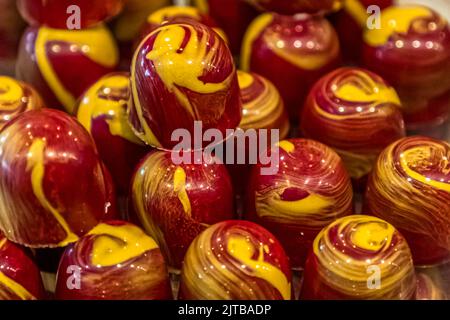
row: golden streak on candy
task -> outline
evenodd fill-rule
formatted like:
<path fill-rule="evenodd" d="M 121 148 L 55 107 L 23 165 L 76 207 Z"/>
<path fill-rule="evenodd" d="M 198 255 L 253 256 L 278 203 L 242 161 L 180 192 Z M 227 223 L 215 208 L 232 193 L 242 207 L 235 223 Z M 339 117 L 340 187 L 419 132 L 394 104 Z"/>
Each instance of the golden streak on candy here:
<path fill-rule="evenodd" d="M 138 257 L 148 251 L 158 248 L 158 246 L 154 240 L 137 227 L 132 225 L 113 226 L 108 224 L 101 223 L 87 234 L 89 235 L 95 236 L 91 256 L 91 260 L 93 265 L 105 267 L 110 266 L 114 266 L 136 257 Z"/>
<path fill-rule="evenodd" d="M 252 47 L 255 40 L 259 37 L 261 33 L 266 27 L 272 23 L 273 19 L 273 15 L 269 13 L 262 14 L 253 21 L 248 28 L 245 34 L 242 45 L 241 60 L 241 66 L 240 66 L 242 70 L 248 72 L 250 69 L 250 63 L 252 51 Z"/>
<path fill-rule="evenodd" d="M 15 80 L 9 77 L 4 76 L 0 76 L 0 104 L 3 110 L 12 110 L 16 109 L 18 103 L 21 103 L 20 99 L 21 100 L 24 94 L 23 90 L 19 83 Z"/>
<path fill-rule="evenodd" d="M 211 243 L 215 233 L 221 231 L 213 226 L 204 231 L 194 240 L 186 254 L 182 272 L 182 280 L 191 292 L 195 292 L 197 299 L 228 300 L 232 298 L 228 289 L 231 286 L 240 285 L 239 289 L 247 299 L 255 299 L 258 293 L 252 281 L 243 281 L 242 276 L 236 273 L 233 269 L 226 266 L 219 260 L 226 259 L 226 252 L 240 262 L 238 270 L 245 275 L 251 277 L 258 277 L 266 281 L 279 291 L 280 295 L 285 299 L 291 299 L 291 284 L 284 274 L 280 275 L 281 270 L 273 266 L 265 270 L 258 270 L 261 268 L 267 268 L 266 263 L 262 264 L 260 260 L 263 258 L 264 251 L 260 251 L 265 247 L 254 248 L 252 243 L 245 241 L 245 233 L 225 239 L 224 242 L 228 242 L 227 247 L 219 251 L 213 250 Z M 251 259 L 256 249 L 259 253 L 258 261 Z M 242 266 L 244 262 L 245 267 Z"/>
<path fill-rule="evenodd" d="M 249 88 L 254 82 L 254 78 L 250 73 L 241 71 L 242 70 L 238 70 L 237 72 L 239 85 L 240 89 L 243 90 Z"/>
<path fill-rule="evenodd" d="M 425 176 L 411 169 L 411 164 L 416 163 L 421 159 L 428 159 L 432 157 L 432 150 L 430 147 L 420 146 L 421 147 L 411 148 L 404 151 L 400 156 L 400 161 L 402 168 L 409 177 L 422 183 L 450 193 L 450 184 L 444 182 L 436 181 Z M 449 158 L 443 158 L 442 163 L 443 168 L 449 168 Z M 436 144 L 436 148 L 440 148 L 440 146 Z"/>
<path fill-rule="evenodd" d="M 184 88 L 202 94 L 209 94 L 225 90 L 229 87 L 234 73 L 230 74 L 227 79 L 220 83 L 207 83 L 200 80 L 209 64 L 212 60 L 220 44 L 217 38 L 212 47 L 208 49 L 209 44 L 208 35 L 204 32 L 201 36 L 192 25 L 185 24 L 176 24 L 159 27 L 156 37 L 152 50 L 147 54 L 146 58 L 152 61 L 157 73 L 168 89 L 175 94 L 177 98 L 194 119 L 198 119 L 197 114 L 188 97 L 178 88 Z M 186 34 L 186 29 L 189 29 L 190 33 L 189 39 L 180 53 Z"/>
<path fill-rule="evenodd" d="M 2 284 L 9 289 L 21 299 L 24 300 L 36 300 L 36 298 L 27 290 L 21 285 L 5 275 L 5 274 L 0 271 L 0 283 Z"/>
<path fill-rule="evenodd" d="M 183 206 L 184 212 L 189 216 L 191 216 L 191 207 L 189 198 L 186 189 L 186 174 L 182 167 L 177 167 L 174 174 L 173 181 L 173 186 L 174 190 Z"/>
<path fill-rule="evenodd" d="M 397 7 L 393 6 L 386 9 L 381 12 L 381 27 L 373 29 L 366 29 L 364 35 L 365 42 L 374 47 L 377 46 L 381 46 L 387 43 L 390 38 L 395 34 L 406 34 L 416 20 L 432 17 L 432 13 L 428 8 L 421 6 L 405 6 Z"/>
<path fill-rule="evenodd" d="M 267 246 L 259 245 L 259 252 L 257 260 L 252 259 L 256 249 L 253 244 L 246 237 L 239 235 L 232 235 L 228 240 L 227 250 L 230 255 L 251 269 L 255 277 L 263 279 L 274 286 L 281 294 L 284 300 L 289 300 L 291 296 L 291 285 L 285 274 L 279 269 L 271 264 L 264 261 L 264 253 L 269 254 Z"/>
<path fill-rule="evenodd" d="M 363 28 L 365 28 L 367 23 L 368 15 L 366 7 L 362 4 L 360 0 L 344 0 L 344 8 L 347 13 L 351 16 L 352 16 L 355 21 Z"/>
<path fill-rule="evenodd" d="M 186 16 L 194 18 L 196 20 L 200 19 L 199 9 L 188 6 L 169 6 L 156 11 L 148 16 L 147 22 L 151 24 L 159 25 L 165 22 L 170 18 L 176 16 Z"/>
<path fill-rule="evenodd" d="M 318 274 L 327 285 L 339 292 L 362 299 L 409 299 L 414 295 L 416 282 L 413 263 L 409 249 L 404 239 L 399 239 L 400 235 L 391 224 L 375 217 L 359 215 L 352 215 L 333 222 L 322 230 L 313 242 L 313 252 L 318 261 Z M 370 275 L 367 271 L 369 266 L 376 266 L 380 268 L 381 282 L 380 288 L 376 290 L 369 288 L 367 282 Z M 334 240 L 349 248 L 344 250 L 338 250 L 330 236 L 330 230 L 338 228 Z M 365 250 L 372 253 L 363 255 L 351 255 L 351 251 Z M 393 248 L 392 241 L 394 234 L 399 242 Z"/>
<path fill-rule="evenodd" d="M 74 97 L 64 86 L 53 69 L 50 59 L 47 55 L 48 45 L 51 42 L 63 42 L 77 46 L 77 54 L 82 54 L 89 58 L 94 62 L 106 67 L 113 67 L 118 63 L 119 57 L 118 50 L 111 34 L 107 28 L 103 26 L 74 31 L 72 30 L 62 30 L 45 27 L 40 26 L 35 45 L 36 57 L 38 66 L 43 77 L 58 99 L 69 113 L 73 113 L 77 97 Z"/>
<path fill-rule="evenodd" d="M 78 236 L 71 231 L 69 226 L 65 220 L 61 215 L 56 208 L 54 208 L 47 198 L 44 191 L 43 182 L 45 174 L 45 148 L 46 142 L 42 139 L 35 139 L 32 144 L 27 155 L 27 171 L 31 171 L 31 181 L 33 192 L 37 199 L 44 209 L 50 212 L 67 234 L 65 239 L 58 244 L 58 246 L 63 247 L 70 243 L 74 242 L 78 240 Z"/>
<path fill-rule="evenodd" d="M 291 142 L 287 140 L 283 140 L 277 143 L 278 147 L 279 147 L 285 151 L 285 152 L 290 153 L 294 152 L 295 148 L 294 144 Z"/>
<path fill-rule="evenodd" d="M 142 144 L 141 140 L 137 138 L 127 120 L 126 107 L 129 102 L 128 100 L 115 100 L 100 96 L 105 87 L 112 91 L 117 90 L 129 90 L 129 78 L 122 75 L 115 75 L 113 76 L 106 76 L 95 83 L 85 94 L 81 100 L 77 114 L 78 121 L 91 133 L 92 120 L 101 116 L 105 116 L 109 129 L 110 133 L 115 136 L 119 136 L 135 144 Z"/>

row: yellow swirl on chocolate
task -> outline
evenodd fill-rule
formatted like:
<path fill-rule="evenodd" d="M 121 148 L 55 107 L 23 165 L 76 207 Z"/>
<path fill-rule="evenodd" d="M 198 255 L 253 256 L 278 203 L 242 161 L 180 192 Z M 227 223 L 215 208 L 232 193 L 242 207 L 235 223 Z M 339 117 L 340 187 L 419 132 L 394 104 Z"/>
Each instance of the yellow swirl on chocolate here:
<path fill-rule="evenodd" d="M 354 20 L 358 22 L 358 24 L 364 28 L 367 24 L 367 20 L 368 16 L 367 9 L 361 2 L 360 0 L 344 0 L 344 10 L 351 16 L 352 16 Z"/>
<path fill-rule="evenodd" d="M 266 299 L 264 293 L 251 278 L 255 278 L 265 281 L 278 291 L 284 300 L 291 299 L 291 283 L 284 273 L 276 266 L 264 261 L 264 256 L 270 254 L 269 247 L 260 242 L 256 246 L 254 236 L 243 229 L 236 227 L 224 227 L 228 222 L 224 222 L 212 226 L 205 230 L 194 240 L 186 254 L 182 272 L 181 281 L 197 299 L 222 300 L 236 299 L 237 293 L 240 299 Z M 253 257 L 258 253 L 256 259 Z"/>
<path fill-rule="evenodd" d="M 297 147 L 290 141 L 285 140 L 278 143 L 279 147 L 288 154 L 283 156 L 293 160 L 284 160 L 287 170 L 280 166 L 280 172 L 275 176 L 269 186 L 263 186 L 255 192 L 255 206 L 258 217 L 274 222 L 298 225 L 314 230 L 319 229 L 339 217 L 350 213 L 353 194 L 349 178 L 337 154 L 332 150 L 317 142 L 310 140 L 305 140 L 305 144 Z M 297 199 L 286 199 L 282 196 L 291 189 L 301 190 L 305 195 Z M 311 161 L 310 157 L 317 157 L 317 161 Z M 296 167 L 297 162 L 303 167 Z M 305 163 L 309 162 L 310 166 Z"/>
<path fill-rule="evenodd" d="M 321 231 L 314 241 L 313 246 L 313 255 L 316 260 L 316 278 L 312 281 L 320 281 L 344 297 L 363 299 L 408 299 L 414 297 L 416 282 L 414 268 L 410 251 L 406 242 L 393 226 L 382 220 L 374 217 L 359 215 L 355 215 L 342 218 L 332 223 Z M 380 269 L 380 287 L 375 289 L 368 286 L 368 280 L 371 274 L 367 269 L 373 265 Z M 311 270 L 305 270 L 308 274 Z"/>
<path fill-rule="evenodd" d="M 418 25 L 422 22 L 420 20 L 432 17 L 433 13 L 428 8 L 421 6 L 394 6 L 387 8 L 381 12 L 381 28 L 366 29 L 364 36 L 365 42 L 372 46 L 381 46 L 387 43 L 390 38 L 395 34 L 406 34 L 410 28 L 414 28 L 414 30 L 420 31 L 421 27 Z M 417 23 L 417 28 L 413 25 Z"/>
<path fill-rule="evenodd" d="M 61 247 L 78 240 L 78 236 L 72 232 L 68 224 L 55 207 L 50 203 L 45 194 L 43 182 L 45 173 L 45 147 L 46 143 L 44 139 L 36 138 L 33 142 L 29 149 L 27 156 L 27 171 L 31 171 L 31 181 L 33 192 L 37 199 L 44 209 L 52 213 L 54 217 L 66 233 L 66 238 L 57 245 Z"/>
<path fill-rule="evenodd" d="M 369 210 L 375 215 L 390 222 L 402 231 L 407 231 L 414 234 L 429 237 L 430 247 L 436 246 L 450 251 L 450 147 L 449 143 L 426 137 L 416 136 L 402 139 L 393 143 L 382 152 L 377 161 L 370 179 L 366 195 Z"/>
<path fill-rule="evenodd" d="M 255 74 L 247 73 L 242 71 L 238 71 L 238 79 L 241 92 L 241 98 L 243 106 L 242 113 L 242 118 L 239 127 L 244 130 L 251 129 L 279 129 L 279 138 L 283 139 L 288 135 L 289 129 L 289 123 L 282 99 L 278 91 L 272 83 L 266 79 Z"/>
<path fill-rule="evenodd" d="M 310 23 L 315 26 L 308 26 L 311 30 L 316 28 L 321 29 L 316 36 L 309 31 L 305 31 L 306 35 L 299 36 L 304 38 L 297 39 L 294 46 L 290 46 L 281 37 L 280 31 L 276 31 L 276 19 L 284 20 L 288 18 L 290 23 L 294 22 L 296 17 L 275 16 L 271 13 L 265 13 L 255 19 L 249 27 L 244 38 L 241 61 L 241 68 L 245 71 L 250 70 L 250 63 L 253 43 L 260 38 L 271 51 L 279 57 L 296 67 L 305 70 L 315 70 L 320 68 L 329 63 L 331 57 L 338 57 L 339 53 L 339 43 L 336 38 L 335 32 L 330 23 L 326 20 L 316 20 L 312 19 Z M 295 29 L 293 24 L 290 28 Z M 271 28 L 272 24 L 275 27 Z"/>
<path fill-rule="evenodd" d="M 0 268 L 0 284 L 4 286 L 9 290 L 10 290 L 21 299 L 24 300 L 35 300 L 36 298 L 26 289 L 21 285 L 3 273 Z M 7 243 L 7 240 L 8 239 L 4 238 L 0 240 L 0 250 L 1 250 L 5 247 Z M 2 295 L 1 289 L 0 287 L 0 299 Z M 2 237 L 0 234 L 0 238 Z"/>
<path fill-rule="evenodd" d="M 404 123 L 400 112 L 401 108 L 401 103 L 396 91 L 376 75 L 363 69 L 353 68 L 342 68 L 334 71 L 321 79 L 316 85 L 312 91 L 305 107 L 304 116 L 302 127 L 303 132 L 307 137 L 321 141 L 332 147 L 341 157 L 352 178 L 357 179 L 369 174 L 378 155 L 386 145 L 395 140 L 404 136 Z M 317 124 L 310 121 L 319 121 L 322 131 L 316 128 Z"/>
<path fill-rule="evenodd" d="M 40 26 L 35 45 L 36 58 L 41 74 L 58 99 L 64 106 L 69 113 L 72 113 L 75 106 L 76 100 L 79 97 L 74 97 L 65 87 L 54 70 L 51 62 L 48 56 L 48 49 L 57 52 L 62 49 L 56 42 L 62 42 L 70 44 L 70 50 L 75 53 L 81 54 L 86 56 L 93 61 L 103 66 L 113 68 L 119 61 L 118 50 L 111 34 L 105 26 L 98 27 L 79 30 L 72 30 L 54 29 Z M 55 42 L 50 49 L 48 43 Z"/>
<path fill-rule="evenodd" d="M 188 195 L 186 191 L 186 174 L 183 168 L 179 167 L 177 167 L 174 173 L 173 183 L 173 187 L 176 194 L 177 193 L 179 199 L 183 206 L 183 208 L 186 214 L 190 216 L 191 214 L 191 208 L 190 201 Z"/>
<path fill-rule="evenodd" d="M 252 51 L 252 46 L 255 41 L 261 34 L 264 30 L 268 26 L 272 23 L 273 19 L 273 14 L 268 13 L 264 13 L 255 19 L 248 28 L 245 34 L 242 45 L 241 60 L 241 64 L 240 66 L 242 70 L 248 72 L 250 69 L 250 63 Z"/>
<path fill-rule="evenodd" d="M 21 113 L 33 109 L 40 109 L 43 105 L 42 99 L 36 91 L 27 84 L 6 76 L 0 76 L 0 129 L 9 121 Z"/>
<path fill-rule="evenodd" d="M 157 196 L 161 184 L 166 180 L 169 173 L 165 168 L 165 161 L 163 152 L 158 152 L 147 158 L 145 162 L 145 166 L 141 165 L 140 169 L 136 174 L 132 182 L 131 191 L 133 198 L 133 203 L 139 220 L 147 233 L 155 240 L 162 251 L 168 259 L 168 263 L 171 264 L 171 259 L 169 255 L 169 250 L 163 232 L 148 213 L 147 202 L 146 198 L 152 198 Z M 172 176 L 172 181 L 174 180 Z"/>
<path fill-rule="evenodd" d="M 129 77 L 124 74 L 112 74 L 102 78 L 89 88 L 82 98 L 78 108 L 77 117 L 78 121 L 91 133 L 92 121 L 96 118 L 103 116 L 108 124 L 110 133 L 115 136 L 119 136 L 135 144 L 142 144 L 142 141 L 136 137 L 127 119 L 127 106 L 130 101 Z"/>
<path fill-rule="evenodd" d="M 269 254 L 269 249 L 267 245 L 260 244 L 259 247 L 257 260 L 253 259 L 256 249 L 252 243 L 245 237 L 241 235 L 231 235 L 228 241 L 227 252 L 233 257 L 247 267 L 253 270 L 254 276 L 265 280 L 272 284 L 281 294 L 284 300 L 289 300 L 291 295 L 291 286 L 285 274 L 279 269 L 271 264 L 264 261 L 264 253 Z"/>
<path fill-rule="evenodd" d="M 142 230 L 135 226 L 129 224 L 121 225 L 113 225 L 101 223 L 87 234 L 95 236 L 91 256 L 92 264 L 103 267 L 110 266 L 114 266 L 141 255 L 148 251 L 149 251 L 158 247 L 155 241 L 150 237 L 145 234 Z"/>

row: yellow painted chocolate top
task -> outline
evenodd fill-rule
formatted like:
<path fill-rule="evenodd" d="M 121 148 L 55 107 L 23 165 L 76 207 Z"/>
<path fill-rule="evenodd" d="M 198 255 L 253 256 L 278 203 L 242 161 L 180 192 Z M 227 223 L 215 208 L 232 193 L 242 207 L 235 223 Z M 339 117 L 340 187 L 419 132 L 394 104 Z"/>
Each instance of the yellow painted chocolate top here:
<path fill-rule="evenodd" d="M 287 140 L 281 140 L 277 145 L 286 152 L 288 153 L 292 153 L 295 149 L 295 147 L 293 143 Z"/>
<path fill-rule="evenodd" d="M 87 234 L 96 236 L 93 245 L 91 256 L 92 264 L 103 267 L 114 266 L 133 258 L 138 257 L 146 252 L 158 247 L 155 241 L 144 233 L 141 229 L 133 225 L 128 224 L 115 226 L 103 223 L 100 223 Z"/>
<path fill-rule="evenodd" d="M 78 110 L 77 117 L 78 121 L 91 133 L 92 120 L 103 115 L 106 116 L 106 121 L 109 127 L 109 131 L 113 135 L 119 136 L 127 140 L 136 144 L 142 144 L 141 140 L 136 137 L 129 124 L 126 107 L 129 101 L 125 100 L 118 100 L 108 99 L 107 96 L 112 90 L 129 90 L 129 78 L 124 75 L 114 75 L 104 77 L 94 84 L 86 93 L 81 100 Z"/>
<path fill-rule="evenodd" d="M 391 239 L 395 231 L 392 225 L 385 223 L 380 223 L 380 221 L 373 221 L 373 218 L 366 218 L 367 221 L 358 225 L 358 228 L 354 229 L 351 238 L 353 244 L 360 248 L 373 251 L 377 251 L 383 248 L 387 244 L 391 243 Z"/>
<path fill-rule="evenodd" d="M 393 6 L 386 9 L 381 12 L 381 28 L 377 29 L 366 29 L 364 36 L 365 42 L 372 46 L 381 46 L 387 43 L 387 42 L 392 35 L 398 33 L 407 33 L 414 20 L 420 18 L 426 18 L 432 16 L 432 12 L 428 8 L 421 6 Z"/>
<path fill-rule="evenodd" d="M 239 70 L 237 71 L 239 86 L 241 90 L 245 89 L 249 87 L 253 84 L 254 80 L 254 78 L 250 73 L 241 71 L 242 70 Z"/>
<path fill-rule="evenodd" d="M 0 76 L 0 104 L 3 110 L 9 106 L 13 109 L 15 106 L 13 103 L 21 100 L 24 94 L 23 90 L 20 84 L 15 79 L 5 76 Z"/>
<path fill-rule="evenodd" d="M 351 82 L 347 82 L 342 85 L 337 87 L 336 91 L 333 93 L 340 99 L 352 102 L 376 102 L 381 104 L 384 103 L 393 103 L 399 106 L 401 105 L 400 100 L 394 88 L 393 88 L 382 83 L 376 83 L 371 77 L 361 71 L 358 75 L 362 78 L 369 84 L 369 90 L 365 90 L 365 88 L 358 86 Z"/>
<path fill-rule="evenodd" d="M 183 208 L 186 214 L 190 216 L 191 214 L 191 206 L 189 198 L 186 189 L 186 174 L 183 168 L 179 167 L 177 167 L 174 173 L 173 181 L 173 185 L 174 191 L 178 196 L 179 199 L 183 206 Z"/>
<path fill-rule="evenodd" d="M 63 247 L 70 243 L 74 242 L 78 240 L 78 236 L 72 232 L 67 222 L 54 206 L 48 200 L 44 190 L 43 183 L 45 172 L 45 150 L 46 142 L 42 139 L 39 138 L 34 140 L 27 155 L 27 171 L 31 171 L 31 182 L 33 191 L 35 196 L 43 208 L 51 213 L 67 234 L 66 238 L 59 243 L 58 246 Z"/>
<path fill-rule="evenodd" d="M 255 247 L 248 238 L 240 235 L 231 235 L 228 240 L 227 249 L 228 253 L 237 260 L 243 262 L 241 263 L 252 270 L 254 276 L 265 280 L 272 285 L 281 293 L 282 297 L 286 300 L 290 299 L 291 293 L 291 285 L 285 274 L 279 269 L 271 264 L 264 261 L 264 254 L 270 254 L 268 245 L 259 244 L 259 254 L 257 260 L 252 259 L 255 253 Z"/>
<path fill-rule="evenodd" d="M 74 31 L 73 30 L 55 29 L 40 26 L 35 46 L 37 63 L 41 72 L 43 77 L 58 99 L 64 106 L 69 113 L 73 112 L 77 98 L 66 89 L 53 69 L 51 62 L 47 55 L 48 43 L 54 41 L 61 41 L 70 44 L 70 50 L 86 56 L 93 61 L 103 66 L 112 68 L 117 65 L 119 58 L 118 50 L 112 35 L 104 25 L 97 27 Z M 55 43 L 50 50 L 56 51 L 62 49 Z"/>

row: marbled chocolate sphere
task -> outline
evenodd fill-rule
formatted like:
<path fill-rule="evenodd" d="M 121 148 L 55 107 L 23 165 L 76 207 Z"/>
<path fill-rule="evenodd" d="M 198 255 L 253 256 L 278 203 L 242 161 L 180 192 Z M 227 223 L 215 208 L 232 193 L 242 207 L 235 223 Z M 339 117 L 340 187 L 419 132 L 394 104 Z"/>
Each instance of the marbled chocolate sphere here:
<path fill-rule="evenodd" d="M 254 20 L 247 30 L 242 49 L 241 60 L 241 68 L 245 71 L 253 71 L 269 79 L 279 90 L 288 110 L 291 120 L 297 121 L 299 113 L 310 88 L 320 77 L 338 66 L 340 61 L 340 48 L 337 35 L 332 26 L 326 19 L 319 16 L 302 15 L 290 16 L 283 16 L 271 13 L 264 13 Z"/>
<path fill-rule="evenodd" d="M 18 0 L 17 3 L 18 8 L 24 19 L 32 26 L 45 26 L 62 29 L 71 29 L 74 23 L 80 24 L 75 26 L 81 28 L 86 28 L 94 26 L 114 16 L 120 12 L 124 4 L 125 0 L 61 0 Z M 70 18 L 75 14 L 79 13 L 79 19 Z"/>
<path fill-rule="evenodd" d="M 325 300 L 356 299 L 373 300 L 378 299 L 385 300 L 414 299 L 416 287 L 416 278 L 411 254 L 406 241 L 400 233 L 390 224 L 375 217 L 359 215 L 352 215 L 338 220 L 323 229 L 314 241 L 305 266 L 303 283 L 299 299 Z"/>
<path fill-rule="evenodd" d="M 60 263 L 57 276 L 56 299 L 85 300 L 162 300 L 173 299 L 166 264 L 159 248 L 155 241 L 144 233 L 141 229 L 127 222 L 119 221 L 109 221 L 98 225 L 74 244 L 70 245 L 65 251 Z M 69 284 L 73 288 L 68 288 Z"/>
<path fill-rule="evenodd" d="M 17 78 L 33 85 L 43 97 L 47 108 L 64 108 L 68 113 L 73 113 L 78 98 L 101 77 L 113 71 L 118 63 L 118 50 L 112 35 L 104 25 L 93 28 L 81 30 L 62 30 L 45 27 L 31 27 L 26 30 L 22 38 L 16 69 Z"/>
<path fill-rule="evenodd" d="M 353 194 L 349 176 L 340 157 L 330 148 L 316 141 L 304 139 L 291 139 L 282 141 L 271 150 L 271 164 L 273 172 L 264 172 L 263 169 L 269 169 L 269 165 L 258 164 L 253 168 L 248 190 L 245 217 L 262 225 L 274 234 L 284 246 L 294 268 L 302 268 L 312 242 L 321 229 L 338 218 L 352 213 L 352 198 Z"/>
<path fill-rule="evenodd" d="M 214 128 L 219 130 L 225 135 L 226 129 L 233 129 L 237 127 L 241 119 L 241 104 L 237 76 L 232 56 L 227 46 L 217 33 L 210 28 L 194 21 L 179 23 L 168 23 L 158 28 L 141 43 L 134 56 L 131 75 L 134 105 L 130 112 L 130 121 L 137 135 L 148 144 L 157 147 L 171 148 L 176 145 L 178 141 L 172 141 L 172 133 L 177 129 L 186 129 L 192 134 L 194 130 L 194 121 L 202 121 L 203 130 Z"/>
<path fill-rule="evenodd" d="M 367 70 L 356 68 L 340 68 L 326 75 L 315 84 L 309 95 L 301 116 L 301 130 L 305 137 L 317 140 L 333 148 L 341 157 L 351 177 L 356 181 L 365 177 L 370 172 L 375 161 L 380 152 L 391 143 L 405 136 L 404 122 L 401 112 L 401 104 L 396 91 L 385 82 L 381 77 Z"/>
<path fill-rule="evenodd" d="M 0 229 L 8 239 L 20 244 L 37 248 L 62 247 L 76 240 L 104 219 L 110 219 L 116 215 L 115 200 L 111 178 L 100 159 L 93 141 L 87 132 L 75 119 L 60 111 L 48 109 L 27 111 L 8 123 L 0 133 L 0 161 L 2 165 L 2 172 L 0 176 Z"/>
<path fill-rule="evenodd" d="M 291 273 L 288 259 L 281 245 L 272 234 L 257 224 L 246 221 L 231 220 L 215 224 L 201 233 L 190 246 L 185 258 L 181 275 L 180 292 L 180 298 L 188 300 L 291 300 Z"/>
<path fill-rule="evenodd" d="M 257 7 L 266 10 L 286 15 L 291 15 L 299 13 L 320 13 L 334 11 L 339 10 L 342 6 L 344 0 L 246 0 L 251 3 Z"/>
<path fill-rule="evenodd" d="M 10 121 L 25 111 L 41 109 L 45 106 L 39 94 L 33 87 L 28 84 L 6 76 L 0 76 L 0 130 Z"/>
<path fill-rule="evenodd" d="M 77 120 L 89 131 L 95 142 L 101 158 L 112 175 L 116 187 L 121 194 L 126 194 L 129 190 L 130 181 L 135 167 L 145 154 L 150 151 L 136 135 L 134 134 L 128 121 L 127 108 L 132 103 L 129 73 L 112 73 L 103 77 L 87 90 L 80 100 L 77 110 Z"/>
<path fill-rule="evenodd" d="M 41 276 L 38 268 L 35 263 L 24 249 L 6 239 L 0 232 L 0 300 L 30 300 L 43 299 L 45 296 Z"/>
<path fill-rule="evenodd" d="M 230 178 L 224 164 L 189 164 L 185 163 L 175 164 L 172 151 L 152 151 L 137 167 L 131 185 L 131 196 L 134 208 L 139 220 L 146 232 L 156 240 L 171 267 L 180 268 L 185 254 L 190 244 L 196 236 L 210 225 L 217 222 L 233 218 L 233 192 Z"/>
<path fill-rule="evenodd" d="M 413 130 L 423 127 L 441 123 L 448 118 L 450 107 L 449 99 L 450 95 L 450 27 L 447 21 L 437 13 L 428 8 L 420 6 L 393 6 L 381 11 L 381 29 L 367 29 L 364 34 L 364 46 L 363 59 L 366 66 L 380 75 L 396 88 L 404 107 L 404 114 L 407 127 Z M 438 97 L 446 97 L 444 102 L 439 101 Z"/>
<path fill-rule="evenodd" d="M 411 249 L 415 264 L 420 265 L 438 263 L 449 258 L 450 252 L 450 143 L 420 136 L 415 136 L 401 139 L 387 147 L 380 155 L 369 178 L 366 194 L 366 205 L 368 212 L 391 223 L 405 236 Z"/>

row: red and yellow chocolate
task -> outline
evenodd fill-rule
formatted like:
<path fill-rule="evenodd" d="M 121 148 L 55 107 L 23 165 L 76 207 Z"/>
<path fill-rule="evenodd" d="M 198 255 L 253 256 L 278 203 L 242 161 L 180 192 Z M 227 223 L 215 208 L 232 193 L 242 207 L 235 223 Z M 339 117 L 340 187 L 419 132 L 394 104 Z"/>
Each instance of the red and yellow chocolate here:
<path fill-rule="evenodd" d="M 281 140 L 278 145 L 272 148 L 271 152 L 278 158 L 279 164 L 276 172 L 269 174 L 263 174 L 262 169 L 267 166 L 259 164 L 253 167 L 247 195 L 247 208 L 245 217 L 262 225 L 272 232 L 284 246 L 294 268 L 302 268 L 312 242 L 321 229 L 338 218 L 352 213 L 352 198 L 353 194 L 350 179 L 342 161 L 332 149 L 316 141 L 304 139 Z"/>
<path fill-rule="evenodd" d="M 185 254 L 192 240 L 202 231 L 212 224 L 221 221 L 233 218 L 233 193 L 230 178 L 224 164 L 175 164 L 172 159 L 172 152 L 166 151 L 152 151 L 141 163 L 136 169 L 132 182 L 131 193 L 132 201 L 138 218 L 146 232 L 156 240 L 167 260 L 169 265 L 175 268 L 180 268 Z"/>
<path fill-rule="evenodd" d="M 333 148 L 341 157 L 351 177 L 356 180 L 363 178 L 370 172 L 375 161 L 380 152 L 391 143 L 405 136 L 404 122 L 401 112 L 401 104 L 396 91 L 377 75 L 369 71 L 363 69 L 346 67 L 338 69 L 321 78 L 314 86 L 309 95 L 301 116 L 301 131 L 306 137 L 317 140 Z"/>
<path fill-rule="evenodd" d="M 56 299 L 87 300 L 162 300 L 172 299 L 172 294 L 166 264 L 159 248 L 155 241 L 144 233 L 141 229 L 127 222 L 117 221 L 110 221 L 98 225 L 73 245 L 69 246 L 64 253 L 59 266 L 56 289 Z M 75 286 L 78 279 L 78 288 L 68 288 L 68 284 Z"/>
<path fill-rule="evenodd" d="M 73 22 L 79 22 L 79 28 L 88 28 L 96 25 L 116 15 L 122 10 L 125 0 L 104 0 L 100 1 L 84 0 L 18 0 L 17 5 L 22 16 L 31 26 L 45 26 L 62 29 L 70 29 Z M 77 20 L 71 16 L 78 14 Z"/>
<path fill-rule="evenodd" d="M 215 224 L 204 231 L 194 240 L 186 254 L 181 275 L 180 290 L 180 298 L 186 300 L 290 300 L 292 291 L 291 273 L 288 259 L 281 245 L 271 233 L 258 225 L 247 221 L 230 220 Z"/>
<path fill-rule="evenodd" d="M 134 169 L 138 162 L 149 150 L 144 146 L 142 141 L 136 137 L 128 121 L 127 110 L 132 103 L 129 73 L 111 73 L 98 80 L 93 86 L 89 88 L 81 98 L 77 110 L 77 120 L 89 131 L 95 142 L 100 155 L 103 161 L 111 173 L 116 186 L 121 194 L 127 194 L 131 178 Z"/>
<path fill-rule="evenodd" d="M 48 109 L 27 111 L 10 122 L 0 133 L 0 160 L 3 169 L 0 178 L 0 229 L 8 239 L 20 244 L 36 248 L 49 247 L 61 247 L 75 241 L 102 220 L 113 217 L 116 213 L 114 193 L 110 176 L 100 159 L 93 141 L 87 132 L 75 119 L 60 111 Z"/>
<path fill-rule="evenodd" d="M 405 236 L 411 249 L 415 264 L 420 265 L 438 263 L 450 258 L 450 143 L 421 136 L 413 136 L 396 141 L 386 148 L 380 155 L 369 179 L 365 197 L 368 212 L 391 223 Z"/>
<path fill-rule="evenodd" d="M 17 245 L 9 241 L 0 233 L 0 300 L 30 300 L 43 299 L 45 295 L 39 269 L 26 251 Z"/>
<path fill-rule="evenodd" d="M 214 128 L 218 129 L 225 135 L 226 129 L 233 129 L 237 127 L 241 118 L 241 106 L 237 76 L 232 56 L 227 46 L 217 33 L 210 28 L 194 21 L 166 24 L 158 28 L 142 42 L 136 52 L 133 60 L 131 77 L 134 106 L 130 111 L 130 121 L 137 135 L 148 144 L 157 147 L 172 148 L 179 141 L 172 141 L 172 134 L 174 130 L 181 128 L 193 133 L 194 121 L 201 121 L 204 129 Z"/>
<path fill-rule="evenodd" d="M 287 107 L 291 119 L 296 121 L 299 113 L 310 88 L 321 76 L 339 65 L 340 57 L 340 48 L 337 36 L 332 26 L 325 18 L 307 15 L 283 16 L 271 13 L 264 13 L 254 20 L 247 30 L 242 49 L 241 60 L 241 70 L 255 72 L 269 79 L 279 90 Z"/>
<path fill-rule="evenodd" d="M 32 87 L 26 83 L 14 79 L 6 76 L 0 76 L 0 130 L 10 121 L 22 113 L 30 110 L 34 110 L 43 108 L 44 104 L 38 92 Z"/>
<path fill-rule="evenodd" d="M 400 233 L 390 224 L 375 217 L 359 215 L 352 215 L 335 221 L 321 231 L 314 241 L 305 266 L 303 283 L 299 299 L 327 300 L 350 299 L 373 300 L 379 299 L 384 300 L 394 299 L 392 300 L 414 299 L 416 287 L 416 278 L 411 254 L 406 241 Z"/>
<path fill-rule="evenodd" d="M 395 87 L 402 101 L 406 124 L 412 129 L 418 128 L 422 125 L 440 123 L 448 117 L 450 107 L 448 101 L 450 94 L 450 26 L 444 18 L 434 11 L 426 7 L 410 5 L 412 6 L 393 6 L 381 11 L 381 28 L 367 29 L 364 34 L 364 48 L 363 59 L 366 66 L 380 75 Z M 438 103 L 435 99 L 446 96 L 446 102 Z"/>
<path fill-rule="evenodd" d="M 118 50 L 112 35 L 105 26 L 101 25 L 93 28 L 81 30 L 62 30 L 45 27 L 31 27 L 27 29 L 22 39 L 16 71 L 17 78 L 33 85 L 43 97 L 47 107 L 56 108 L 64 108 L 68 113 L 73 113 L 76 105 L 76 100 L 93 84 L 100 78 L 115 69 L 118 63 Z"/>

